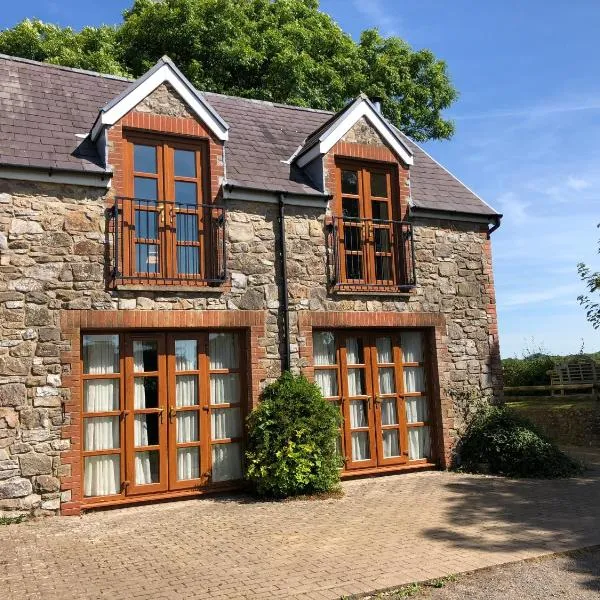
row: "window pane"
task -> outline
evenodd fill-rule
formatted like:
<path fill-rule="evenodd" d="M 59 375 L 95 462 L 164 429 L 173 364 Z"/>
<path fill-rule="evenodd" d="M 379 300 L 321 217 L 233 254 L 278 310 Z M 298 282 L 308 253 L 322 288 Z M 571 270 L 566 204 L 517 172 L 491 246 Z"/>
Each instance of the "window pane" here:
<path fill-rule="evenodd" d="M 372 172 L 370 175 L 371 189 L 371 195 L 379 197 L 388 197 L 387 188 L 387 177 L 385 173 Z"/>
<path fill-rule="evenodd" d="M 350 255 L 346 254 L 346 278 L 349 280 L 360 280 L 363 278 L 362 259 L 361 255 Z"/>
<path fill-rule="evenodd" d="M 320 389 L 324 397 L 333 397 L 338 395 L 337 376 L 337 371 L 332 369 L 327 370 L 315 370 L 315 382 Z"/>
<path fill-rule="evenodd" d="M 180 375 L 176 377 L 176 407 L 197 406 L 198 404 L 198 379 L 196 375 Z"/>
<path fill-rule="evenodd" d="M 352 460 L 355 461 L 370 460 L 369 432 L 365 431 L 359 432 L 352 432 L 351 436 L 352 450 Z"/>
<path fill-rule="evenodd" d="M 368 427 L 368 418 L 367 414 L 366 401 L 362 400 L 355 400 L 350 402 L 350 425 L 352 429 L 359 428 Z"/>
<path fill-rule="evenodd" d="M 197 340 L 175 340 L 175 350 L 176 370 L 178 371 L 197 370 Z"/>
<path fill-rule="evenodd" d="M 157 147 L 144 145 L 134 144 L 134 171 L 138 172 L 153 173 L 157 173 L 156 148 Z"/>
<path fill-rule="evenodd" d="M 336 365 L 335 338 L 333 332 L 327 331 L 322 331 L 313 333 L 313 342 L 314 364 L 318 366 L 325 365 Z"/>
<path fill-rule="evenodd" d="M 84 412 L 100 412 L 115 411 L 120 409 L 119 392 L 119 379 L 97 379 L 93 380 L 84 380 Z"/>
<path fill-rule="evenodd" d="M 210 376 L 211 404 L 220 404 L 237 403 L 240 401 L 239 386 L 239 378 L 238 374 L 211 374 Z"/>
<path fill-rule="evenodd" d="M 403 353 L 403 358 L 404 362 L 423 362 L 423 349 L 422 336 L 421 332 L 410 332 L 406 331 L 401 333 L 401 342 Z"/>
<path fill-rule="evenodd" d="M 378 201 L 372 200 L 372 211 L 373 219 L 385 220 L 389 220 L 388 203 L 387 201 Z"/>
<path fill-rule="evenodd" d="M 154 446 L 159 444 L 159 413 L 151 413 L 149 414 L 136 414 L 134 421 L 134 443 L 135 447 Z"/>
<path fill-rule="evenodd" d="M 136 452 L 135 457 L 135 476 L 136 484 L 142 485 L 160 482 L 159 475 L 159 463 L 160 459 L 158 450 L 154 450 L 152 451 L 148 451 Z"/>
<path fill-rule="evenodd" d="M 147 200 L 156 202 L 157 198 L 157 180 L 153 178 L 135 177 L 134 180 L 134 198 L 141 200 Z"/>
<path fill-rule="evenodd" d="M 345 224 L 344 229 L 344 242 L 346 251 L 361 251 L 362 247 L 363 234 L 363 230 L 361 226 Z M 361 257 L 359 256 L 354 257 L 360 261 Z"/>
<path fill-rule="evenodd" d="M 407 422 L 409 423 L 426 422 L 428 419 L 428 412 L 427 397 L 410 397 L 405 399 Z"/>
<path fill-rule="evenodd" d="M 404 380 L 405 392 L 421 392 L 425 391 L 424 369 L 421 367 L 404 367 Z"/>
<path fill-rule="evenodd" d="M 180 205 L 197 206 L 197 184 L 193 182 L 189 182 L 175 181 L 175 202 Z"/>
<path fill-rule="evenodd" d="M 374 237 L 375 251 L 378 252 L 390 252 L 391 250 L 390 229 L 383 227 L 375 227 L 373 230 Z"/>
<path fill-rule="evenodd" d="M 159 404 L 158 399 L 158 377 L 136 377 L 134 380 L 134 408 L 139 409 L 158 408 Z"/>
<path fill-rule="evenodd" d="M 230 480 L 241 479 L 242 475 L 242 466 L 241 445 L 238 441 L 234 443 L 212 445 L 212 481 L 216 482 Z"/>
<path fill-rule="evenodd" d="M 343 198 L 342 205 L 342 213 L 343 217 L 350 218 L 356 218 L 360 217 L 359 207 L 359 203 L 358 199 Z"/>
<path fill-rule="evenodd" d="M 376 339 L 377 357 L 377 362 L 380 364 L 389 364 L 394 362 L 393 358 L 392 345 L 392 341 L 390 337 L 379 337 Z"/>
<path fill-rule="evenodd" d="M 157 273 L 160 271 L 159 250 L 159 246 L 155 244 L 136 244 L 136 268 L 138 273 Z"/>
<path fill-rule="evenodd" d="M 95 496 L 103 496 L 117 494 L 120 492 L 120 455 L 101 455 L 99 456 L 84 457 L 84 496 L 88 497 Z"/>
<path fill-rule="evenodd" d="M 356 171 L 342 170 L 342 194 L 349 194 L 358 195 L 358 176 Z"/>
<path fill-rule="evenodd" d="M 388 430 L 384 430 L 382 433 L 383 443 L 383 450 L 384 458 L 389 458 L 396 457 L 400 456 L 399 437 L 399 433 L 397 429 L 392 429 Z"/>
<path fill-rule="evenodd" d="M 158 370 L 158 343 L 153 340 L 134 340 L 133 343 L 134 367 L 134 372 L 154 372 Z"/>
<path fill-rule="evenodd" d="M 176 149 L 174 153 L 174 164 L 175 176 L 188 177 L 196 177 L 196 153 L 193 151 Z"/>
<path fill-rule="evenodd" d="M 365 395 L 365 382 L 364 369 L 360 368 L 356 369 L 352 369 L 348 368 L 348 380 L 349 396 L 358 396 Z"/>
<path fill-rule="evenodd" d="M 351 337 L 346 338 L 346 356 L 347 364 L 352 365 L 364 364 L 364 347 L 363 342 L 361 338 Z"/>
<path fill-rule="evenodd" d="M 236 408 L 220 409 L 213 409 L 211 416 L 211 434 L 212 440 L 219 440 L 237 437 L 241 436 L 241 417 L 240 408 Z"/>
<path fill-rule="evenodd" d="M 177 231 L 176 229 L 177 241 L 181 242 L 188 241 L 198 241 L 199 236 L 197 215 L 191 214 L 185 214 L 179 213 L 176 217 L 176 223 Z"/>
<path fill-rule="evenodd" d="M 83 335 L 83 368 L 85 374 L 107 374 L 119 372 L 119 335 Z"/>
<path fill-rule="evenodd" d="M 395 393 L 396 389 L 395 382 L 395 372 L 394 368 L 378 368 L 379 382 L 379 390 L 380 394 L 391 394 Z"/>
<path fill-rule="evenodd" d="M 395 398 L 389 398 L 383 400 L 381 406 L 381 421 L 382 425 L 391 425 L 398 424 L 398 420 L 396 400 Z"/>
<path fill-rule="evenodd" d="M 158 213 L 154 211 L 144 210 L 135 210 L 135 230 L 136 238 L 150 239 L 154 240 L 158 239 Z"/>
<path fill-rule="evenodd" d="M 200 274 L 199 255 L 199 248 L 192 246 L 177 246 L 177 272 L 180 274 Z"/>
<path fill-rule="evenodd" d="M 198 411 L 181 411 L 177 413 L 176 421 L 177 435 L 176 434 L 177 443 L 184 443 L 197 441 L 199 440 L 198 415 Z"/>
<path fill-rule="evenodd" d="M 120 447 L 119 416 L 113 417 L 97 417 L 84 419 L 84 450 L 89 451 L 115 449 Z"/>
<path fill-rule="evenodd" d="M 200 477 L 199 452 L 198 447 L 191 447 L 187 448 L 179 448 L 177 451 L 177 480 L 185 480 L 196 479 Z"/>
<path fill-rule="evenodd" d="M 211 333 L 209 336 L 209 347 L 210 369 L 234 369 L 238 368 L 238 354 L 237 335 L 233 333 Z"/>
<path fill-rule="evenodd" d="M 382 281 L 392 281 L 392 266 L 391 257 L 387 256 L 375 256 L 375 263 L 376 279 Z"/>
<path fill-rule="evenodd" d="M 430 457 L 430 437 L 428 425 L 423 427 L 409 428 L 408 432 L 409 438 L 409 460 L 415 460 Z"/>

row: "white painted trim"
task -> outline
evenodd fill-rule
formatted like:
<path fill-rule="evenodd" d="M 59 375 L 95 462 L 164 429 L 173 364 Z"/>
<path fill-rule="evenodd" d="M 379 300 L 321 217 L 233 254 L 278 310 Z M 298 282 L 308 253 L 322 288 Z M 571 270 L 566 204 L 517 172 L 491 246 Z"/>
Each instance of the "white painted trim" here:
<path fill-rule="evenodd" d="M 334 121 L 326 131 L 321 135 L 317 144 L 297 159 L 298 166 L 302 168 L 317 156 L 326 154 L 360 119 L 365 117 L 381 136 L 386 141 L 405 164 L 409 166 L 413 164 L 413 157 L 410 151 L 393 132 L 380 115 L 366 98 L 362 98 L 359 102 L 338 120 Z"/>
<path fill-rule="evenodd" d="M 228 137 L 228 129 L 221 124 L 190 90 L 168 63 L 164 64 L 144 80 L 113 106 L 106 111 L 101 111 L 91 133 L 91 138 L 94 142 L 104 127 L 113 125 L 129 112 L 163 83 L 169 83 L 177 92 L 186 104 L 211 131 L 222 141 L 226 141 Z"/>
<path fill-rule="evenodd" d="M 108 189 L 111 185 L 112 175 L 105 175 L 94 173 L 80 173 L 60 171 L 49 169 L 25 167 L 23 168 L 16 168 L 5 166 L 0 166 L 0 179 L 6 179 L 50 183 L 74 185 L 88 187 L 94 187 Z"/>
<path fill-rule="evenodd" d="M 278 204 L 281 192 L 271 192 L 239 187 L 228 188 L 225 184 L 223 190 L 223 200 L 234 200 L 270 204 Z M 284 205 L 326 209 L 329 196 L 314 197 L 288 193 L 284 193 Z"/>

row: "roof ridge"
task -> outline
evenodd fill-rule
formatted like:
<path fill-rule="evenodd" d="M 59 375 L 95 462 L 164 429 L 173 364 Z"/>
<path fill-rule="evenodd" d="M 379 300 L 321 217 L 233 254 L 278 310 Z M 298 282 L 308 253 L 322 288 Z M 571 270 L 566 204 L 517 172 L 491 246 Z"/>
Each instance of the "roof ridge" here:
<path fill-rule="evenodd" d="M 0 53 L 0 59 L 40 66 L 87 75 L 122 81 L 129 82 L 135 81 L 134 79 L 126 77 L 77 68 L 39 61 Z"/>

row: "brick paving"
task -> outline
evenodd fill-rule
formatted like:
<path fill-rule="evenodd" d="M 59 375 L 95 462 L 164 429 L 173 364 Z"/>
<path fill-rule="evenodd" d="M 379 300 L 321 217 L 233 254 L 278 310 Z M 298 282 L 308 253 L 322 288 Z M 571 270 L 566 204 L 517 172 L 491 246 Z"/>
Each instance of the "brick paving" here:
<path fill-rule="evenodd" d="M 514 481 L 488 477 L 429 472 L 344 482 L 345 497 L 338 499 L 261 503 L 243 495 L 175 502 L 88 513 L 81 517 L 61 517 L 0 527 L 0 597 L 6 600 L 70 598 L 193 599 L 331 599 L 521 559 L 600 543 L 600 470 L 595 470 L 578 479 L 562 481 Z"/>

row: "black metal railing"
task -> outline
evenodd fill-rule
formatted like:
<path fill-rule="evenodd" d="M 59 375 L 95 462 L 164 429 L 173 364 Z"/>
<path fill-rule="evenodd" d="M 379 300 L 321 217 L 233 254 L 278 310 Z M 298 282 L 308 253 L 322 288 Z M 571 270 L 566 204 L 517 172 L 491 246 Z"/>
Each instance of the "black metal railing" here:
<path fill-rule="evenodd" d="M 408 291 L 416 285 L 415 259 L 412 224 L 401 221 L 355 218 L 335 216 L 329 219 L 329 237 L 330 254 L 333 263 L 330 270 L 334 287 L 339 290 L 362 291 Z"/>
<path fill-rule="evenodd" d="M 124 197 L 115 197 L 113 206 L 109 212 L 109 234 L 111 265 L 111 277 L 114 283 L 141 283 L 199 285 L 220 285 L 226 280 L 225 217 L 225 208 L 217 205 L 202 205 Z"/>

